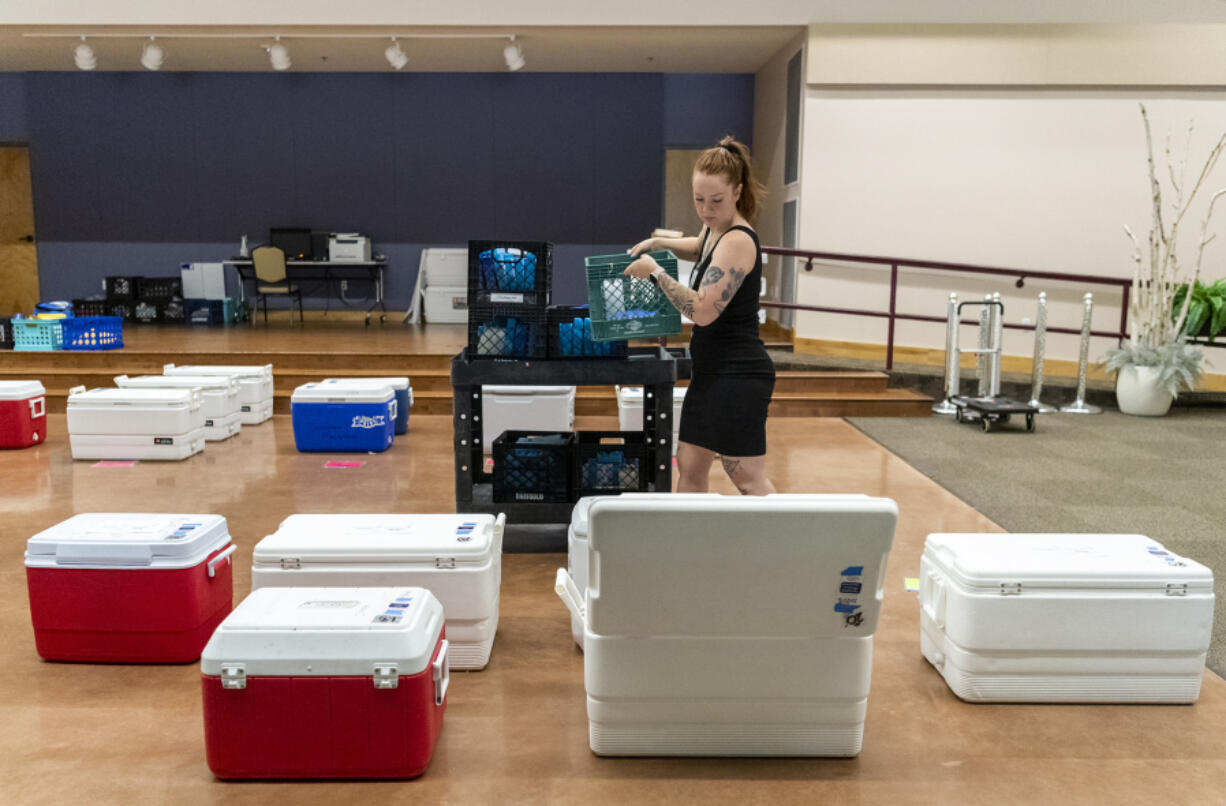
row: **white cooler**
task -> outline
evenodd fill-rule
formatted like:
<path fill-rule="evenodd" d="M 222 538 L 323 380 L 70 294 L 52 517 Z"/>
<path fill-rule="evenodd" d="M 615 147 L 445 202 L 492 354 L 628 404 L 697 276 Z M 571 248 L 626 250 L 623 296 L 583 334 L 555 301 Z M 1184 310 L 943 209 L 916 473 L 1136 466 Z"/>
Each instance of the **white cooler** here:
<path fill-rule="evenodd" d="M 168 364 L 163 367 L 163 375 L 225 375 L 237 378 L 239 383 L 241 423 L 251 425 L 260 423 L 269 419 L 273 413 L 274 380 L 272 364 L 260 365 L 181 365 Z"/>
<path fill-rule="evenodd" d="M 423 290 L 423 310 L 425 322 L 429 324 L 444 323 L 466 323 L 468 314 L 467 293 L 467 285 L 430 285 Z"/>
<path fill-rule="evenodd" d="M 600 498 L 589 505 L 591 579 L 584 597 L 560 568 L 556 586 L 573 613 L 584 620 L 585 678 L 591 749 L 600 755 L 721 756 L 854 756 L 860 752 L 871 670 L 872 640 L 881 600 L 885 565 L 897 517 L 897 505 L 889 499 L 860 496 L 701 497 L 644 494 Z"/>
<path fill-rule="evenodd" d="M 568 432 L 573 430 L 576 386 L 520 386 L 484 385 L 482 389 L 483 451 L 490 454 L 495 439 L 504 431 L 511 430 Z"/>
<path fill-rule="evenodd" d="M 202 389 L 205 436 L 206 441 L 222 441 L 239 433 L 241 429 L 239 387 L 236 378 L 224 376 L 181 376 L 147 375 L 132 377 L 121 375 L 113 379 L 118 388 L 198 388 Z"/>
<path fill-rule="evenodd" d="M 451 668 L 480 669 L 487 665 L 498 626 L 502 539 L 505 517 L 479 514 L 332 514 L 312 515 L 300 514 L 286 518 L 275 533 L 262 539 L 254 549 L 252 587 L 286 586 L 351 587 L 410 585 L 428 588 L 444 605 Z"/>
<path fill-rule="evenodd" d="M 1214 599 L 1211 570 L 1193 561 L 1170 553 L 1153 540 L 1140 535 L 1069 534 L 931 534 L 927 539 L 920 566 L 921 646 L 924 657 L 939 670 L 957 697 L 976 702 L 1044 702 L 1189 703 L 1197 700 L 1212 630 Z"/>
<path fill-rule="evenodd" d="M 67 423 L 73 459 L 118 460 L 131 459 L 182 460 L 203 450 L 205 439 L 203 396 L 200 388 L 182 389 L 153 388 L 147 389 L 100 388 L 87 391 L 83 385 L 70 389 L 67 401 Z"/>
<path fill-rule="evenodd" d="M 619 429 L 623 431 L 641 431 L 643 427 L 643 387 L 623 387 L 616 387 L 618 405 Z M 673 397 L 672 429 L 673 433 L 673 453 L 676 454 L 680 425 L 681 413 L 687 387 L 674 386 Z"/>

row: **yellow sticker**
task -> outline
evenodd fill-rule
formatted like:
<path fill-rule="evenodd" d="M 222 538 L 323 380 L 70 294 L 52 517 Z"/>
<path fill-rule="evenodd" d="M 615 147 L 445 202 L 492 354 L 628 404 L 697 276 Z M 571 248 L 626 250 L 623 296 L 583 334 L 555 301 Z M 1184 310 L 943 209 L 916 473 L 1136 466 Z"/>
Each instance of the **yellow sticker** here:
<path fill-rule="evenodd" d="M 904 580 L 904 587 L 906 591 L 914 592 L 918 592 L 920 587 L 920 582 L 919 578 L 906 577 Z"/>

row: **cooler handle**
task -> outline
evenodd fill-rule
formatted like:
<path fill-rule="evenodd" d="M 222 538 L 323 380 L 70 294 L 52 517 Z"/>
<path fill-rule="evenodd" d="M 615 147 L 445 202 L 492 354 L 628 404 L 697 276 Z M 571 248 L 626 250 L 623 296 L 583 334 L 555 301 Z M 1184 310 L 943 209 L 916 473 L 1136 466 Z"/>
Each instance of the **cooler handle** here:
<path fill-rule="evenodd" d="M 398 415 L 398 402 L 394 397 L 390 402 L 389 413 L 390 419 L 395 420 Z"/>
<path fill-rule="evenodd" d="M 944 628 L 946 604 L 946 596 L 944 578 L 930 571 L 927 576 L 921 580 L 921 590 L 920 595 L 922 608 L 933 621 L 938 628 Z"/>
<path fill-rule="evenodd" d="M 209 578 L 214 578 L 216 574 L 216 566 L 224 560 L 227 560 L 236 551 L 236 546 L 232 543 L 230 546 L 210 559 L 207 564 L 207 573 Z"/>
<path fill-rule="evenodd" d="M 506 521 L 506 517 L 505 513 L 499 513 L 496 518 L 493 533 L 495 543 L 497 547 L 497 551 L 500 555 L 502 552 L 503 539 Z"/>
<path fill-rule="evenodd" d="M 566 568 L 558 568 L 555 584 L 555 591 L 575 618 L 586 624 L 584 603 L 583 599 Z"/>
<path fill-rule="evenodd" d="M 442 706 L 450 681 L 448 652 L 450 643 L 444 638 L 437 656 L 432 665 L 432 677 L 434 685 L 435 706 Z"/>
<path fill-rule="evenodd" d="M 30 411 L 30 415 L 33 420 L 45 416 L 45 397 L 39 397 L 28 401 Z"/>

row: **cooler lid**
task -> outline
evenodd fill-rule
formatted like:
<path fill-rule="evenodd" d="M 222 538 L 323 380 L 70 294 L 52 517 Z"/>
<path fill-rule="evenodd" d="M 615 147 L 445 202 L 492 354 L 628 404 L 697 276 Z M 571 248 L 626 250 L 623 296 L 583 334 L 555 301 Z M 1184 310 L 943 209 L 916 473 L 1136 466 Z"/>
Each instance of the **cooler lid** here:
<path fill-rule="evenodd" d="M 62 566 L 102 568 L 119 567 L 144 567 L 167 568 L 187 567 L 198 564 L 205 556 L 230 543 L 226 519 L 220 515 L 201 514 L 118 513 L 86 513 L 76 515 L 29 538 L 26 553 L 26 566 Z"/>
<path fill-rule="evenodd" d="M 349 563 L 422 564 L 434 568 L 439 557 L 454 559 L 457 565 L 482 564 L 493 554 L 500 554 L 504 517 L 485 514 L 300 514 L 287 517 L 275 533 L 264 538 L 255 546 L 253 558 L 256 565 L 278 565 L 284 559 L 295 559 L 304 565 L 331 565 Z"/>
<path fill-rule="evenodd" d="M 383 403 L 394 399 L 394 393 L 391 387 L 385 384 L 341 383 L 311 382 L 299 386 L 292 392 L 291 403 L 303 402 L 360 403 Z"/>
<path fill-rule="evenodd" d="M 1059 533 L 1013 534 L 940 533 L 928 535 L 924 554 L 954 578 L 970 586 L 998 587 L 1003 582 L 1018 582 L 1028 587 L 1061 588 L 1160 588 L 1173 581 L 1208 586 L 1212 584 L 1212 572 L 1201 564 L 1169 552 L 1155 540 L 1136 534 L 1103 534 Z"/>
<path fill-rule="evenodd" d="M 76 407 L 152 406 L 175 406 L 190 405 L 197 400 L 191 388 L 162 388 L 99 388 L 74 392 L 71 389 L 68 397 L 68 405 Z"/>
<path fill-rule="evenodd" d="M 489 394 L 511 396 L 558 396 L 562 397 L 573 396 L 575 392 L 575 386 L 535 386 L 513 385 L 482 385 L 482 395 Z"/>
<path fill-rule="evenodd" d="M 406 375 L 401 377 L 355 378 L 329 378 L 319 382 L 326 384 L 342 384 L 355 383 L 375 385 L 384 385 L 389 386 L 394 390 L 408 390 L 410 387 L 410 380 Z"/>
<path fill-rule="evenodd" d="M 168 376 L 164 375 L 144 375 L 131 377 L 124 374 L 113 379 L 118 388 L 188 388 L 199 387 L 203 389 L 237 391 L 237 380 L 231 376 L 185 375 Z"/>
<path fill-rule="evenodd" d="M 39 381 L 29 380 L 20 380 L 16 381 L 0 381 L 0 399 L 5 401 L 20 400 L 41 396 L 45 394 L 45 389 Z"/>
<path fill-rule="evenodd" d="M 329 587 L 265 587 L 254 590 L 219 625 L 202 653 L 202 673 L 220 676 L 223 667 L 239 667 L 245 676 L 371 676 L 375 664 L 396 664 L 398 675 L 421 673 L 431 662 L 443 623 L 443 608 L 431 592 L 418 586 L 355 588 Z"/>
<path fill-rule="evenodd" d="M 166 364 L 163 368 L 163 374 L 170 375 L 232 375 L 240 377 L 254 377 L 273 378 L 273 364 L 259 365 L 184 365 Z"/>

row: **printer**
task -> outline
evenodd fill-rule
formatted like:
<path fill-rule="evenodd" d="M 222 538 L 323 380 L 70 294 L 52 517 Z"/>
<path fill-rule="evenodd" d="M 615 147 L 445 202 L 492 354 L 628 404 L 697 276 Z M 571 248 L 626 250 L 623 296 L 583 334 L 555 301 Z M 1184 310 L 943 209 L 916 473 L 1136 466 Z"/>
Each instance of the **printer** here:
<path fill-rule="evenodd" d="M 328 246 L 328 259 L 332 262 L 370 262 L 372 258 L 370 238 L 356 233 L 335 233 L 330 236 Z"/>

